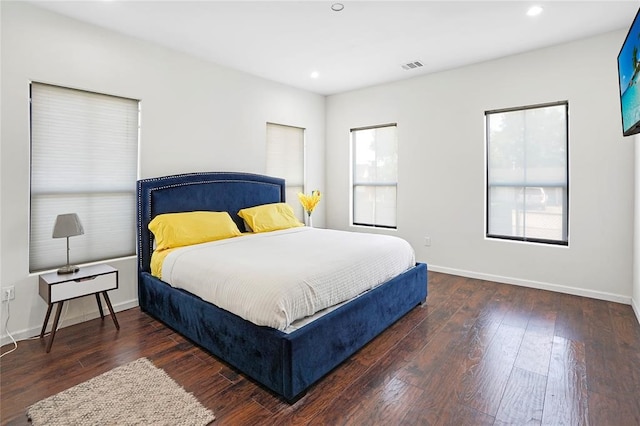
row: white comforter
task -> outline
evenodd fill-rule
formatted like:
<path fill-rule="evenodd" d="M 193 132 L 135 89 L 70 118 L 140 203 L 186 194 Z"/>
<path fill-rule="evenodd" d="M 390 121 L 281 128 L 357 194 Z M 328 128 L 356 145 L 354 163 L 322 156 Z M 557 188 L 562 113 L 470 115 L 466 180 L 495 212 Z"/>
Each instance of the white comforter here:
<path fill-rule="evenodd" d="M 406 240 L 391 236 L 320 229 L 303 227 L 239 237 L 181 248 L 169 254 L 162 265 L 162 279 L 172 285 L 197 295 L 201 298 L 256 324 L 284 330 L 294 321 L 354 297 L 415 266 L 415 253 Z"/>

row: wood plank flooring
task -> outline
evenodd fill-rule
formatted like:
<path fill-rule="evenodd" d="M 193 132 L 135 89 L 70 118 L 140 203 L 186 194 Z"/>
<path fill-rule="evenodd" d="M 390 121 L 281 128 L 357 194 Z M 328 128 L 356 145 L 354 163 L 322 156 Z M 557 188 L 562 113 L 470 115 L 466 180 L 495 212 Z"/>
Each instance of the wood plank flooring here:
<path fill-rule="evenodd" d="M 38 339 L 19 342 L 18 350 L 0 359 L 0 408 L 2 424 L 28 425 L 25 409 L 35 402 L 140 357 L 147 357 L 216 414 L 215 424 L 244 425 L 530 425 L 640 425 L 640 327 L 630 306 L 580 297 L 430 272 L 427 304 L 413 310 L 310 389 L 302 399 L 290 406 L 136 308 L 117 313 L 121 330 L 117 332 L 110 319 L 97 319 L 59 330 L 50 354 L 45 354 L 45 342 Z"/>

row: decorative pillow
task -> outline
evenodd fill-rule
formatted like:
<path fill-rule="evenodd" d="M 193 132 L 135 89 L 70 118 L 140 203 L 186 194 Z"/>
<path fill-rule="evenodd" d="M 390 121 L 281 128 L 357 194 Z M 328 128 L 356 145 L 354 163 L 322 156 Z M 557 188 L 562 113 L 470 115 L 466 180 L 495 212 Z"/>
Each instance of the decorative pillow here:
<path fill-rule="evenodd" d="M 271 203 L 257 206 L 240 210 L 238 214 L 245 222 L 253 232 L 257 233 L 304 226 L 296 217 L 291 206 L 285 203 Z"/>
<path fill-rule="evenodd" d="M 237 226 L 227 212 L 194 211 L 194 212 L 160 214 L 151 221 L 148 226 L 155 236 L 156 250 L 160 251 L 166 249 L 219 240 L 233 237 L 241 235 Z"/>

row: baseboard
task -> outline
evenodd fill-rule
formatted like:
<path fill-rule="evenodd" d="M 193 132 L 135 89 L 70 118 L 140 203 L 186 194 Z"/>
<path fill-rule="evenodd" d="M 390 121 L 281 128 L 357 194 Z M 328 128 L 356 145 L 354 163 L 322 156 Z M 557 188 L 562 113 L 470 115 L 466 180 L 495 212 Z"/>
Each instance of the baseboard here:
<path fill-rule="evenodd" d="M 635 314 L 636 318 L 640 324 L 640 308 L 634 299 L 632 297 L 631 304 L 631 305 Z"/>
<path fill-rule="evenodd" d="M 65 319 L 63 323 L 60 323 L 58 329 L 61 329 L 76 324 L 100 317 L 97 308 L 95 310 L 85 314 Z M 42 325 L 37 325 L 39 326 L 17 331 L 13 331 L 9 330 L 14 339 L 19 342 L 19 341 L 38 337 L 40 333 Z M 132 300 L 127 301 L 112 305 L 115 312 L 118 312 L 139 306 L 138 300 L 137 298 Z M 0 339 L 0 347 L 13 342 L 7 334 L 3 334 Z"/>
<path fill-rule="evenodd" d="M 507 284 L 511 284 L 529 288 L 533 288 L 586 297 L 625 304 L 633 306 L 631 297 L 624 296 L 616 294 L 560 285 L 549 283 L 501 276 L 438 266 L 429 264 L 428 267 L 430 271 L 438 272 L 471 278 Z M 637 307 L 634 308 L 637 317 L 639 317 Z"/>

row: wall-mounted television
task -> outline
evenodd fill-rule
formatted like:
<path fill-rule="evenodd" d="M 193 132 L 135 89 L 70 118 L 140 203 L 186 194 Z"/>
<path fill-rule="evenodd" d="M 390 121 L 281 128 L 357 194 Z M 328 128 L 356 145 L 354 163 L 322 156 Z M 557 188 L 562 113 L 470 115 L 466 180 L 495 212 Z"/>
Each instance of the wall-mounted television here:
<path fill-rule="evenodd" d="M 623 133 L 624 136 L 629 136 L 640 132 L 640 16 L 640 9 L 636 14 L 623 44 L 617 58 L 618 64 L 618 71 Z"/>

